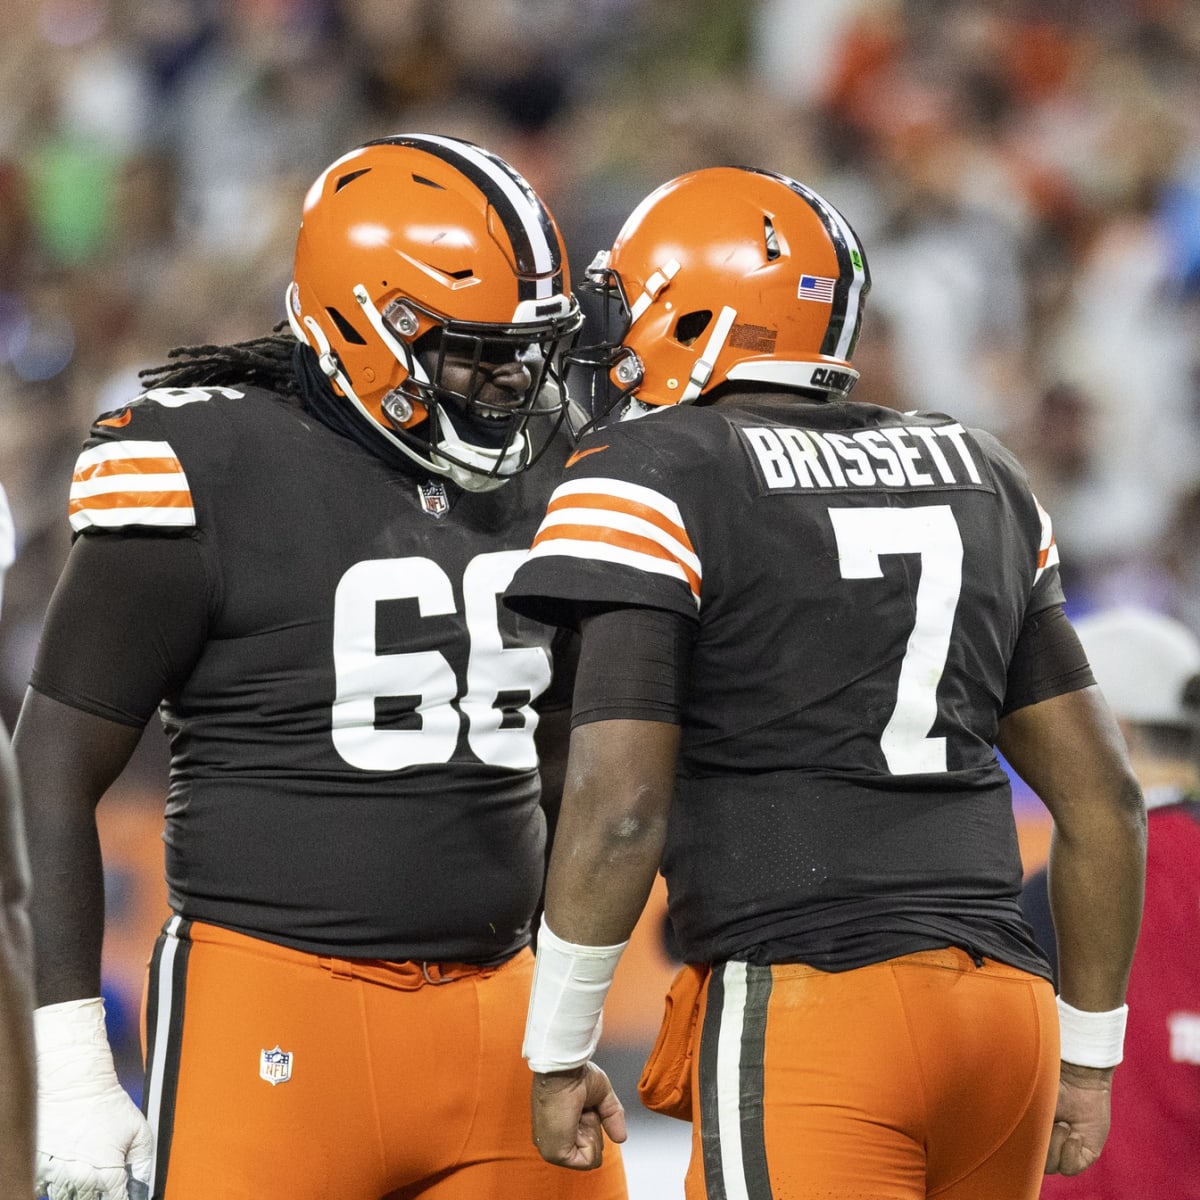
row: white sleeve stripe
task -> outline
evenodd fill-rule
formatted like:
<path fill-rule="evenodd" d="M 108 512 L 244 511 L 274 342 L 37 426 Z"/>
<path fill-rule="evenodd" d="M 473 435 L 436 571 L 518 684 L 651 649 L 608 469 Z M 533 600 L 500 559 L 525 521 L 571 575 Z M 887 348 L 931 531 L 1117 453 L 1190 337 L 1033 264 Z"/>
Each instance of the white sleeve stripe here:
<path fill-rule="evenodd" d="M 1053 545 L 1054 538 L 1051 518 L 1034 495 L 1035 502 L 1040 524 L 1040 536 L 1039 551 L 1045 551 Z"/>
<path fill-rule="evenodd" d="M 559 485 L 551 498 L 551 503 L 558 499 L 580 494 L 598 493 L 634 502 L 655 509 L 671 522 L 685 529 L 681 512 L 676 504 L 661 492 L 639 485 L 616 479 L 604 477 L 596 477 L 569 481 Z"/>
<path fill-rule="evenodd" d="M 178 527 L 189 527 L 195 524 L 194 508 L 188 507 L 122 507 L 113 509 L 97 509 L 81 508 L 69 517 L 71 528 L 77 532 L 90 527 L 117 528 L 128 525 Z"/>
<path fill-rule="evenodd" d="M 603 542 L 583 541 L 555 538 L 533 547 L 528 553 L 527 558 L 562 556 L 584 560 L 604 561 L 632 567 L 647 572 L 677 579 L 687 587 L 698 609 L 700 605 L 700 596 L 689 583 L 681 566 L 677 563 Z"/>
<path fill-rule="evenodd" d="M 611 510 L 599 510 L 584 508 L 561 508 L 545 515 L 538 535 L 551 527 L 563 525 L 585 525 L 600 528 L 610 528 L 652 541 L 661 546 L 674 557 L 687 564 L 698 575 L 702 574 L 700 560 L 689 546 L 675 538 L 655 524 L 630 514 Z"/>
<path fill-rule="evenodd" d="M 1035 584 L 1041 579 L 1046 569 L 1059 564 L 1060 560 L 1058 548 L 1054 536 L 1052 522 L 1048 512 L 1042 507 L 1035 494 L 1034 499 L 1040 523 L 1040 539 L 1037 556 L 1037 566 L 1034 578 Z"/>

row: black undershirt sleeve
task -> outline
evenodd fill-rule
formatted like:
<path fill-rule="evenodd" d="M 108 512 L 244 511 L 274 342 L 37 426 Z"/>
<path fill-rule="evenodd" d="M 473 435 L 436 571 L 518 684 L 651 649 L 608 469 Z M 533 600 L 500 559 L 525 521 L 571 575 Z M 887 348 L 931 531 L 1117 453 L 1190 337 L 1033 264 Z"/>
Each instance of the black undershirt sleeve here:
<path fill-rule="evenodd" d="M 617 607 L 583 618 L 582 627 L 583 638 L 574 696 L 572 727 L 601 720 L 632 719 L 681 723 L 684 694 L 697 625 L 681 615 L 661 609 Z"/>
<path fill-rule="evenodd" d="M 556 631 L 551 644 L 553 670 L 551 684 L 533 703 L 533 708 L 540 713 L 544 713 L 568 709 L 572 702 L 572 694 L 578 663 L 580 638 L 577 630 L 560 626 Z"/>
<path fill-rule="evenodd" d="M 1026 617 L 1009 666 L 1005 698 L 1001 715 L 1094 684 L 1095 680 L 1082 645 L 1062 606 L 1057 604 Z"/>
<path fill-rule="evenodd" d="M 190 674 L 206 635 L 211 590 L 195 537 L 92 534 L 76 538 L 49 606 L 30 684 L 45 696 L 111 721 L 141 728 L 164 698 L 174 694 Z"/>

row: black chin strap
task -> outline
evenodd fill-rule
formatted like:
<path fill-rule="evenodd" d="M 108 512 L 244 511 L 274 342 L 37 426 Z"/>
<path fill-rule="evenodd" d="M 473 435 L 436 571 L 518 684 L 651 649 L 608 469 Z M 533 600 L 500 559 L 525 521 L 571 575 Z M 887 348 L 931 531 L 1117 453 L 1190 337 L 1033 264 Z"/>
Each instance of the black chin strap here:
<path fill-rule="evenodd" d="M 297 342 L 293 352 L 293 365 L 305 411 L 335 432 L 349 439 L 382 460 L 389 466 L 415 478 L 420 478 L 432 473 L 422 471 L 418 465 L 377 431 L 367 419 L 354 410 L 349 400 L 336 394 L 329 379 L 319 367 L 316 354 L 308 345 Z"/>

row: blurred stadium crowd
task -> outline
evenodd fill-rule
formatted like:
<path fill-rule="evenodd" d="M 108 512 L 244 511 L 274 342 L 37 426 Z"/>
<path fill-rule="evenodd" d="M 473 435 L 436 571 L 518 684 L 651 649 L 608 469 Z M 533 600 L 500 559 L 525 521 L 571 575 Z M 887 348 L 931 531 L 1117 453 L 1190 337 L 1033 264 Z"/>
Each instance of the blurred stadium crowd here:
<path fill-rule="evenodd" d="M 548 199 L 565 233 L 576 278 L 644 192 L 685 169 L 723 162 L 774 167 L 812 184 L 849 214 L 869 252 L 875 281 L 857 361 L 864 375 L 855 397 L 902 408 L 940 409 L 993 430 L 1023 457 L 1058 532 L 1069 596 L 1076 610 L 1121 599 L 1147 602 L 1200 629 L 1200 6 L 1181 0 L 217 0 L 4 0 L 0 122 L 0 475 L 14 507 L 19 547 L 0 637 L 0 716 L 14 720 L 52 585 L 68 545 L 65 496 L 74 455 L 92 417 L 137 393 L 136 373 L 179 344 L 257 337 L 280 319 L 303 190 L 329 161 L 361 140 L 405 129 L 468 136 L 509 158 Z"/>

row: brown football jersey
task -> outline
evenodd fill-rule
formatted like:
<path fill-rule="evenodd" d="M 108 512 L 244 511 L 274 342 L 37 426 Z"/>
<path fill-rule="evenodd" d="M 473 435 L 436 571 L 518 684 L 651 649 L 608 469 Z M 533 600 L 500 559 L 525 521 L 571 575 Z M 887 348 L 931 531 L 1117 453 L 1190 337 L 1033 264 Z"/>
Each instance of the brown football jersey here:
<path fill-rule="evenodd" d="M 465 493 L 439 479 L 397 471 L 288 403 L 254 388 L 157 389 L 99 421 L 79 458 L 70 502 L 76 544 L 50 615 L 56 626 L 32 677 L 35 688 L 107 718 L 141 724 L 158 706 L 171 743 L 165 841 L 170 902 L 177 913 L 301 949 L 344 956 L 486 962 L 503 960 L 524 944 L 541 885 L 544 833 L 534 741 L 535 701 L 550 685 L 552 629 L 504 609 L 498 601 L 533 534 L 567 447 L 492 493 Z"/>
<path fill-rule="evenodd" d="M 599 430 L 586 438 L 570 461 L 530 553 L 506 595 L 518 612 L 569 622 L 581 603 L 641 605 L 680 613 L 698 624 L 684 709 L 681 764 L 664 861 L 673 924 L 686 960 L 800 961 L 838 971 L 924 948 L 954 945 L 1044 974 L 1047 968 L 1019 914 L 1021 871 L 1008 777 L 993 749 L 1010 660 L 1027 615 L 1063 601 L 1051 528 L 1014 457 L 994 438 L 939 414 L 903 414 L 871 405 L 748 397 L 738 403 L 664 410 Z"/>

